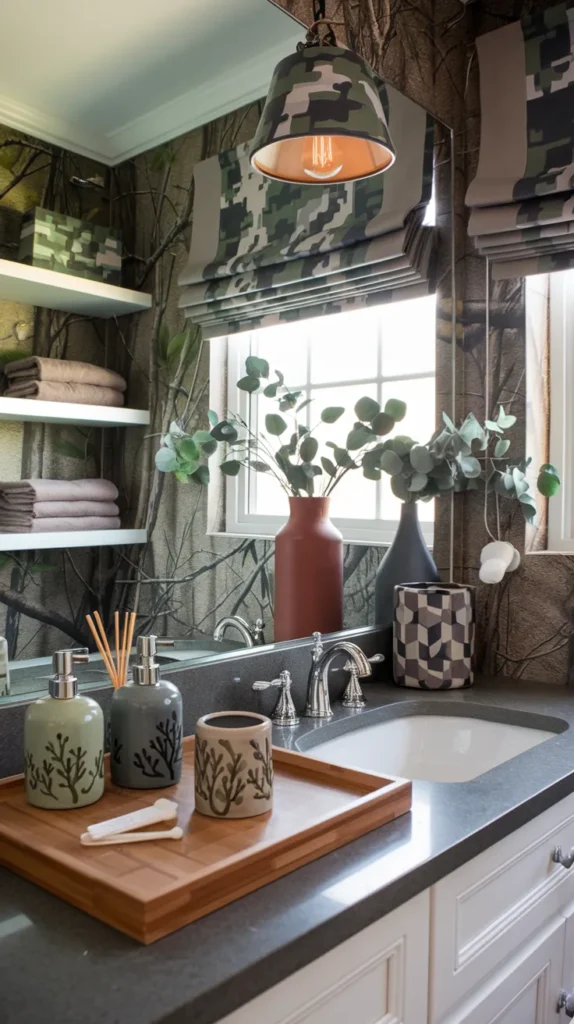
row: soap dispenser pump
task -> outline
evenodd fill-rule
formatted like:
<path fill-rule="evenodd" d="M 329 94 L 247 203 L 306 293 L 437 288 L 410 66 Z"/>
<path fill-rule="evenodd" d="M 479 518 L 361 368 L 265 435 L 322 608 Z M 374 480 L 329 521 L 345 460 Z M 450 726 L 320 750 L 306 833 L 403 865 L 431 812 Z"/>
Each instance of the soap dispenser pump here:
<path fill-rule="evenodd" d="M 49 682 L 49 695 L 41 698 L 27 708 L 25 720 L 25 780 L 28 803 L 46 809 L 68 809 L 79 808 L 94 803 L 104 794 L 104 721 L 101 709 L 94 699 L 78 694 L 78 681 L 73 670 L 74 664 L 89 662 L 88 648 L 58 650 L 53 656 L 53 675 Z"/>
<path fill-rule="evenodd" d="M 180 781 L 182 765 L 182 698 L 177 686 L 160 677 L 160 667 L 156 660 L 157 646 L 174 646 L 174 640 L 160 640 L 154 635 L 137 637 L 137 656 L 133 671 L 133 680 L 116 690 L 113 696 L 111 710 L 111 778 L 116 785 L 137 789 L 152 789 L 172 786 Z"/>

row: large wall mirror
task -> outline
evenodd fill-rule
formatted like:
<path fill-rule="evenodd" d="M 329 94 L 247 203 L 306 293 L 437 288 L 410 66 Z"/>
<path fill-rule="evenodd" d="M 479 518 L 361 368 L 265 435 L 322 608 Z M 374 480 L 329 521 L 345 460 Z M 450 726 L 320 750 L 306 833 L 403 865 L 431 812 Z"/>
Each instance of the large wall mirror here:
<path fill-rule="evenodd" d="M 430 122 L 432 191 L 419 211 L 421 223 L 434 229 L 432 285 L 415 297 L 397 292 L 380 303 L 286 323 L 258 326 L 229 338 L 195 334 L 190 345 L 177 282 L 187 263 L 194 225 L 195 167 L 212 156 L 245 144 L 255 133 L 263 106 L 260 99 L 235 110 L 230 94 L 227 114 L 110 169 L 0 125 L 0 258 L 15 259 L 23 213 L 37 205 L 121 229 L 124 248 L 124 284 L 153 295 L 151 311 L 114 320 L 59 313 L 13 301 L 0 301 L 0 360 L 3 365 L 31 354 L 95 362 L 121 374 L 127 382 L 130 407 L 150 410 L 151 424 L 144 429 L 49 423 L 0 422 L 0 480 L 106 478 L 117 484 L 122 527 L 147 530 L 147 542 L 115 546 L 34 548 L 33 539 L 19 550 L 0 550 L 0 633 L 8 643 L 11 688 L 0 699 L 13 702 L 46 691 L 52 652 L 63 647 L 94 646 L 84 617 L 96 607 L 109 627 L 116 609 L 137 610 L 137 631 L 175 638 L 177 646 L 160 654 L 164 663 L 192 664 L 205 659 L 226 658 L 242 647 L 273 642 L 273 539 L 285 516 L 284 495 L 268 474 L 227 476 L 213 457 L 210 486 L 195 478 L 185 482 L 155 468 L 155 456 L 160 440 L 184 414 L 195 430 L 210 430 L 208 410 L 236 410 L 255 430 L 270 398 L 252 400 L 237 386 L 249 355 L 267 360 L 309 404 L 300 416 L 309 428 L 315 407 L 342 406 L 351 414 L 358 397 L 366 395 L 383 405 L 389 397 L 405 401 L 408 411 L 400 429 L 423 443 L 433 434 L 438 413 L 453 410 L 453 282 L 452 131 L 440 121 Z M 334 495 L 332 513 L 345 538 L 345 628 L 372 624 L 375 571 L 397 525 L 399 503 L 388 482 L 350 476 Z M 433 501 L 421 507 L 422 530 L 440 568 L 451 574 L 451 503 L 444 501 L 437 521 Z M 275 46 L 283 39 L 286 55 L 305 34 L 300 24 L 269 3 Z M 96 651 L 89 664 L 77 666 L 81 686 L 101 686 L 108 676 Z M 407 145 L 397 148 L 395 178 L 397 196 L 411 159 Z M 327 428 L 321 440 L 341 446 L 349 422 Z"/>

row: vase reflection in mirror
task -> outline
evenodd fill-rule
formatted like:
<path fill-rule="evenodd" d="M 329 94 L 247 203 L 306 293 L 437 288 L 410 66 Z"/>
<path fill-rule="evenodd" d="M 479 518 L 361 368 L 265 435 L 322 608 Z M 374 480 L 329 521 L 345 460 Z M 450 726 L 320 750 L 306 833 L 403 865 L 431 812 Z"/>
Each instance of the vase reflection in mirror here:
<path fill-rule="evenodd" d="M 401 516 L 397 532 L 378 569 L 375 582 L 375 624 L 381 631 L 380 652 L 386 657 L 385 665 L 390 667 L 392 656 L 393 636 L 394 598 L 395 585 L 421 581 L 438 582 L 440 578 L 437 568 L 423 537 L 418 517 L 418 502 L 404 502 L 401 506 Z"/>

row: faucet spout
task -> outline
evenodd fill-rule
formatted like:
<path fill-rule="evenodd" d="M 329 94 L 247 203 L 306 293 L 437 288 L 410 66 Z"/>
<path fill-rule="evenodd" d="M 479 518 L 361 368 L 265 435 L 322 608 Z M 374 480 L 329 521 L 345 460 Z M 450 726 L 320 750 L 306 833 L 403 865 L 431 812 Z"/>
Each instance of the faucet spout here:
<path fill-rule="evenodd" d="M 251 648 L 255 645 L 256 640 L 250 627 L 246 621 L 241 616 L 228 616 L 221 619 L 215 627 L 213 637 L 215 641 L 222 641 L 228 628 L 233 627 L 239 632 L 245 642 L 246 647 Z"/>
<path fill-rule="evenodd" d="M 331 717 L 333 713 L 331 709 L 328 685 L 329 670 L 332 662 L 338 655 L 346 655 L 355 668 L 358 677 L 363 678 L 371 675 L 371 666 L 364 652 L 355 644 L 345 641 L 339 641 L 331 648 L 314 659 L 309 679 L 308 691 L 305 715 L 309 717 L 326 718 Z"/>

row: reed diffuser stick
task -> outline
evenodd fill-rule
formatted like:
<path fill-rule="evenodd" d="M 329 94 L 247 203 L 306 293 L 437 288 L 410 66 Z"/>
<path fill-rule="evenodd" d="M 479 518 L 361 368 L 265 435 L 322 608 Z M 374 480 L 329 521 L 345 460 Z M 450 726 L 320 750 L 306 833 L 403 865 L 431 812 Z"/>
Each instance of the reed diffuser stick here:
<path fill-rule="evenodd" d="M 102 657 L 105 667 L 115 688 L 118 684 L 117 679 L 117 675 L 113 661 L 108 655 L 101 640 L 95 625 L 90 615 L 86 615 L 86 620 L 91 632 L 99 652 Z"/>
<path fill-rule="evenodd" d="M 129 625 L 129 616 L 128 612 L 125 612 L 120 656 L 119 673 L 119 685 L 123 685 L 126 677 L 126 667 L 125 663 L 126 655 L 126 650 Z"/>
<path fill-rule="evenodd" d="M 119 680 L 120 676 L 120 635 L 119 616 L 119 612 L 116 610 L 114 614 L 115 648 L 116 664 L 116 672 Z"/>
<path fill-rule="evenodd" d="M 128 635 L 125 656 L 124 674 L 123 683 L 127 682 L 127 677 L 129 665 L 129 658 L 131 650 L 136 620 L 136 612 L 131 612 L 130 617 Z"/>

